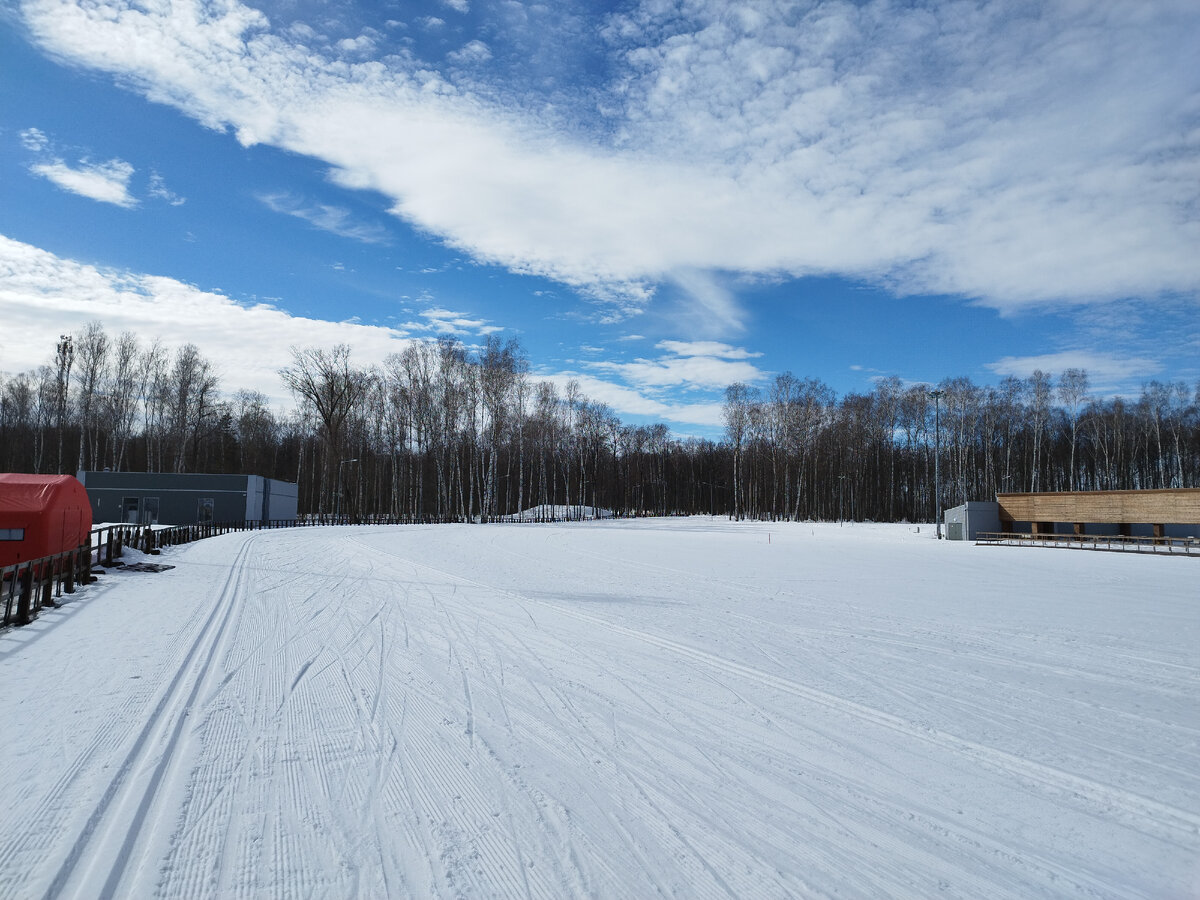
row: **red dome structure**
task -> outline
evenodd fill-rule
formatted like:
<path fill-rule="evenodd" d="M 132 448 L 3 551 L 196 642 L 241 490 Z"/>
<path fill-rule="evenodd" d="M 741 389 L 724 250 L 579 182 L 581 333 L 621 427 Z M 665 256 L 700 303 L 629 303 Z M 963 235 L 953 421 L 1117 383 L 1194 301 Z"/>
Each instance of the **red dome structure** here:
<path fill-rule="evenodd" d="M 88 542 L 92 523 L 91 505 L 84 486 L 74 477 L 61 475 L 0 474 L 0 567 L 74 550 Z"/>

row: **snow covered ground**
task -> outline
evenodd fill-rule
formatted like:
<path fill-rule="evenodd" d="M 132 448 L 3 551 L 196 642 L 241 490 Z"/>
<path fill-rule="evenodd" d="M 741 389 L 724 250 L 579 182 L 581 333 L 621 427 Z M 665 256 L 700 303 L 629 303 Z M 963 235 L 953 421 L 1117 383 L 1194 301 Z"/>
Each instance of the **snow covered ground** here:
<path fill-rule="evenodd" d="M 0 751 L 5 779 L 0 814 L 0 897 L 827 897 L 1200 897 L 1200 562 L 1189 559 L 936 543 L 928 527 L 734 524 L 718 518 L 535 525 L 314 528 L 229 535 L 163 552 L 175 569 L 158 574 L 112 572 L 30 626 L 0 633 Z"/>

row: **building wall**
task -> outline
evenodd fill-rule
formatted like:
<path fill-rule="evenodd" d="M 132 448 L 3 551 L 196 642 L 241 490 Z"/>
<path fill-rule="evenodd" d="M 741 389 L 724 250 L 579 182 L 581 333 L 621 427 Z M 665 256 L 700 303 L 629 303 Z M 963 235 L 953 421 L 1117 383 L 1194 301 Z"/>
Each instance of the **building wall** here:
<path fill-rule="evenodd" d="M 1001 519 L 1017 522 L 1047 522 L 1191 524 L 1200 522 L 1200 489 L 1171 489 L 1161 490 L 997 494 Z"/>
<path fill-rule="evenodd" d="M 264 506 L 270 520 L 294 520 L 296 512 L 296 486 L 260 476 L 113 472 L 81 472 L 78 476 L 87 489 L 94 520 L 98 522 L 132 522 L 144 524 L 195 524 L 210 515 L 213 522 L 259 521 L 263 518 Z"/>
<path fill-rule="evenodd" d="M 974 541 L 980 533 L 1001 531 L 998 502 L 972 501 L 957 507 L 946 510 L 944 520 L 947 539 Z"/>
<path fill-rule="evenodd" d="M 293 521 L 297 519 L 298 513 L 298 484 L 270 479 L 269 514 L 268 519 L 274 521 Z"/>

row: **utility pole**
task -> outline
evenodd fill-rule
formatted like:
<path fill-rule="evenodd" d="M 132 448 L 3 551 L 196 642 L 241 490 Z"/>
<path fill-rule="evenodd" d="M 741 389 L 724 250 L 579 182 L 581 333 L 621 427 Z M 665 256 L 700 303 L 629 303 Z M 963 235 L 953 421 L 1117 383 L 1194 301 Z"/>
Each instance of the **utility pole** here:
<path fill-rule="evenodd" d="M 940 498 L 940 398 L 944 395 L 945 391 L 941 389 L 936 389 L 929 392 L 929 396 L 933 397 L 935 401 L 935 481 L 934 502 L 936 534 L 938 540 L 942 540 Z"/>

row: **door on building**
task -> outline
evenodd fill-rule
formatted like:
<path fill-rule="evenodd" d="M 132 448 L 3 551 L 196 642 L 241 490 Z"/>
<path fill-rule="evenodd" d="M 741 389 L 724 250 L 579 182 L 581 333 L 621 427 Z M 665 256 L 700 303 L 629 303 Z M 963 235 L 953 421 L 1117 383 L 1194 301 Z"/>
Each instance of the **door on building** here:
<path fill-rule="evenodd" d="M 139 512 L 139 498 L 135 497 L 124 497 L 122 500 L 122 511 L 120 521 L 125 524 L 138 524 Z"/>
<path fill-rule="evenodd" d="M 197 522 L 200 524 L 209 524 L 213 522 L 214 504 L 214 498 L 199 498 L 198 503 Z"/>
<path fill-rule="evenodd" d="M 159 497 L 147 497 L 143 499 L 142 516 L 141 520 L 142 524 L 151 525 L 159 524 Z"/>

